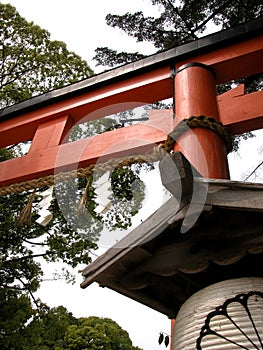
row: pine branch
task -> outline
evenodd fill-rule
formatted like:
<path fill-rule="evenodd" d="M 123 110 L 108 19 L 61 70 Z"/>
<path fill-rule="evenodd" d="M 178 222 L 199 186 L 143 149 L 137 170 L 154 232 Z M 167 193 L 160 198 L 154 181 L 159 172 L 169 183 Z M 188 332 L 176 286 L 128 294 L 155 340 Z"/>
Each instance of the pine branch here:
<path fill-rule="evenodd" d="M 203 27 L 213 18 L 219 13 L 226 8 L 226 6 L 230 5 L 232 3 L 237 1 L 234 0 L 229 0 L 227 1 L 216 9 L 213 13 L 209 16 L 200 24 L 193 30 L 196 32 L 198 31 Z"/>
<path fill-rule="evenodd" d="M 162 2 L 167 2 L 168 4 L 171 8 L 174 13 L 179 16 L 184 23 L 187 29 L 191 36 L 195 38 L 196 39 L 198 39 L 197 35 L 195 34 L 195 30 L 193 30 L 191 26 L 189 24 L 186 18 L 182 14 L 179 10 L 177 6 L 176 8 L 170 0 L 165 0 Z"/>

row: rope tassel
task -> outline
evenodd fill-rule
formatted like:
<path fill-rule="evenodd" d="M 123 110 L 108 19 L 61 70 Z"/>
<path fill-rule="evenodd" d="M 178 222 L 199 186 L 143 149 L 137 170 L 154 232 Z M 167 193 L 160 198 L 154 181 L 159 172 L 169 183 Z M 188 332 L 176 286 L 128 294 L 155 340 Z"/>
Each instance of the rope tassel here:
<path fill-rule="evenodd" d="M 16 226 L 21 227 L 27 225 L 31 225 L 32 210 L 32 206 L 34 199 L 36 190 L 35 192 L 35 190 L 30 194 L 28 202 L 24 208 L 22 210 L 19 216 L 16 221 Z"/>
<path fill-rule="evenodd" d="M 84 190 L 79 203 L 77 209 L 77 213 L 80 215 L 84 213 L 85 211 L 88 196 L 88 192 L 89 188 L 92 178 L 92 176 L 90 176 L 87 178 L 87 182 Z"/>

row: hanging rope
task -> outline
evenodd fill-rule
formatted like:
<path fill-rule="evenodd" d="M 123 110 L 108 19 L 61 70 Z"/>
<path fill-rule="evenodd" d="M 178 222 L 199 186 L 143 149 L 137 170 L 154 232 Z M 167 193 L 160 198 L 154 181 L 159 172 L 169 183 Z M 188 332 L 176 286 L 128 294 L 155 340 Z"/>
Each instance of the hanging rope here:
<path fill-rule="evenodd" d="M 89 187 L 92 181 L 92 177 L 91 175 L 87 178 L 87 182 L 84 190 L 79 203 L 77 209 L 78 214 L 80 214 L 80 215 L 84 213 L 86 208 L 86 204 L 88 196 Z"/>
<path fill-rule="evenodd" d="M 30 195 L 27 203 L 25 207 L 24 207 L 16 221 L 16 226 L 21 227 L 25 225 L 30 225 L 31 223 L 32 211 L 32 207 L 35 195 L 35 189 Z"/>
<path fill-rule="evenodd" d="M 228 153 L 232 151 L 233 147 L 232 135 L 223 125 L 223 124 L 210 117 L 200 116 L 193 116 L 179 122 L 175 128 L 167 137 L 165 142 L 153 148 L 153 150 L 142 155 L 132 156 L 127 156 L 120 158 L 111 159 L 103 163 L 92 164 L 87 167 L 69 171 L 34 179 L 0 188 L 0 195 L 4 195 L 16 193 L 20 193 L 25 191 L 34 190 L 48 186 L 54 185 L 54 183 L 77 177 L 81 178 L 85 177 L 88 178 L 95 173 L 101 174 L 124 166 L 129 166 L 135 163 L 152 163 L 161 160 L 166 154 L 171 152 L 173 149 L 177 139 L 186 131 L 192 128 L 202 127 L 212 131 L 219 135 L 224 141 Z"/>

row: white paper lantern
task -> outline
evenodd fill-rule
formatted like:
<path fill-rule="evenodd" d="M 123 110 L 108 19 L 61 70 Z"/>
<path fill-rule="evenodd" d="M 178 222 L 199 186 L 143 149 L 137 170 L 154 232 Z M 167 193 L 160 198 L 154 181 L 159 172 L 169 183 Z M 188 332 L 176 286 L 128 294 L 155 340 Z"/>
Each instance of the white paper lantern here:
<path fill-rule="evenodd" d="M 177 316 L 173 333 L 172 350 L 206 350 L 263 349 L 263 278 L 240 278 L 220 282 L 203 289 L 192 296 L 183 304 Z"/>

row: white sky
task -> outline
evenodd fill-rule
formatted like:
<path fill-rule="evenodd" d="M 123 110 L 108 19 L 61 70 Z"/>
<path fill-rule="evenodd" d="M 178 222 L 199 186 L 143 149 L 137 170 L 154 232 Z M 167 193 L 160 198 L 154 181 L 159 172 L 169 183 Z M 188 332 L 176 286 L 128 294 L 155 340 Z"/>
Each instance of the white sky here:
<path fill-rule="evenodd" d="M 1 3 L 9 3 L 17 8 L 18 12 L 29 21 L 33 21 L 51 33 L 51 39 L 63 41 L 67 44 L 68 49 L 80 55 L 96 71 L 95 62 L 92 62 L 92 58 L 95 54 L 94 50 L 100 46 L 105 46 L 122 51 L 137 51 L 147 54 L 151 54 L 156 51 L 151 44 L 139 43 L 118 30 L 106 26 L 105 19 L 106 14 L 111 13 L 122 14 L 139 10 L 143 10 L 148 15 L 154 15 L 159 8 L 150 5 L 150 0 L 76 0 L 72 1 L 68 0 L 2 0 Z M 38 294 L 44 302 L 51 306 L 63 305 L 77 317 L 86 317 L 93 315 L 112 318 L 123 328 L 127 330 L 134 344 L 146 350 L 164 349 L 164 345 L 159 346 L 157 341 L 160 331 L 170 333 L 170 322 L 167 317 L 116 293 L 104 288 L 93 285 L 84 290 L 79 288 L 80 277 L 78 283 L 73 286 L 66 286 L 61 282 L 46 282 Z M 233 179 L 241 179 L 263 158 L 259 151 L 261 146 L 262 131 L 259 137 L 243 143 L 239 153 L 230 156 L 231 164 L 231 174 Z"/>
<path fill-rule="evenodd" d="M 88 62 L 94 70 L 96 63 L 91 61 L 95 54 L 95 48 L 102 46 L 107 46 L 111 48 L 126 51 L 131 50 L 134 46 L 134 51 L 143 51 L 146 55 L 154 52 L 153 46 L 150 44 L 135 43 L 135 39 L 129 37 L 124 33 L 119 30 L 106 26 L 105 17 L 108 13 L 117 14 L 123 14 L 131 10 L 131 12 L 142 9 L 149 15 L 154 15 L 157 11 L 158 7 L 149 6 L 150 0 L 135 0 L 131 1 L 125 0 L 97 0 L 93 1 L 89 0 L 44 0 L 5 0 L 1 3 L 9 3 L 16 7 L 21 16 L 47 30 L 51 33 L 51 39 L 65 42 L 69 50 L 75 52 Z"/>

